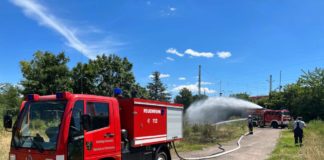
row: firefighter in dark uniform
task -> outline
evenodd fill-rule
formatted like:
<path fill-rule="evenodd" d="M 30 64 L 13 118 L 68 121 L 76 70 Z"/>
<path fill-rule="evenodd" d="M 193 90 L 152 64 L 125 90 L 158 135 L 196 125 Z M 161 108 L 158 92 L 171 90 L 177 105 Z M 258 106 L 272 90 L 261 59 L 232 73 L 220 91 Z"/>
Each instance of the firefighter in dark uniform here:
<path fill-rule="evenodd" d="M 249 133 L 252 134 L 253 134 L 253 120 L 251 115 L 249 115 L 248 118 L 248 123 Z"/>
<path fill-rule="evenodd" d="M 303 132 L 303 128 L 307 126 L 306 125 L 304 121 L 303 122 L 301 117 L 299 117 L 294 121 L 293 125 L 294 133 L 295 145 L 298 145 L 298 142 L 300 146 L 302 146 Z"/>

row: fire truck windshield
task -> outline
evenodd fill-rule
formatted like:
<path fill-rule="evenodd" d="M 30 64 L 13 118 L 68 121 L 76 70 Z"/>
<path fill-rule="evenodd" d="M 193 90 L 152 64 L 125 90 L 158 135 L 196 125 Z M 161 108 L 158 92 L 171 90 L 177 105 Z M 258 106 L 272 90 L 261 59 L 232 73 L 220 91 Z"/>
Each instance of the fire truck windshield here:
<path fill-rule="evenodd" d="M 67 101 L 45 101 L 41 102 L 27 102 L 24 107 L 20 115 L 14 130 L 13 133 L 13 138 L 12 143 L 13 147 L 24 148 L 34 148 L 40 151 L 47 150 L 55 150 L 60 126 L 62 118 L 66 105 Z"/>
<path fill-rule="evenodd" d="M 284 112 L 281 114 L 289 116 L 291 114 L 288 112 Z"/>

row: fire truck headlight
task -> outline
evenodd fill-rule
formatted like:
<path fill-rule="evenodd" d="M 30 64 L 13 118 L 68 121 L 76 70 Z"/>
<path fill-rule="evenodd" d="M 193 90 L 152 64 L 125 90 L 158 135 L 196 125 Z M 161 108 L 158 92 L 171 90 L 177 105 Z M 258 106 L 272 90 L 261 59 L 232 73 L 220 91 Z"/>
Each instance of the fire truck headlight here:
<path fill-rule="evenodd" d="M 10 154 L 9 156 L 9 160 L 16 160 L 16 155 L 14 154 Z"/>

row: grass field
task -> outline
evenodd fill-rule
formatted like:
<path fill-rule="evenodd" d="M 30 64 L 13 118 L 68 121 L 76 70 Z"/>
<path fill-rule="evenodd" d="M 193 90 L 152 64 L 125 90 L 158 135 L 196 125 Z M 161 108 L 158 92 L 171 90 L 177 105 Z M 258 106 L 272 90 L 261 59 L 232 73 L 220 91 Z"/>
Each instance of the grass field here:
<path fill-rule="evenodd" d="M 314 120 L 316 121 L 311 121 L 307 126 L 307 127 L 304 131 L 304 143 L 303 147 L 301 147 L 295 146 L 294 141 L 293 132 L 290 130 L 286 130 L 282 132 L 275 149 L 272 153 L 271 158 L 270 156 L 269 160 L 323 160 L 324 158 L 324 122 L 319 120 Z"/>

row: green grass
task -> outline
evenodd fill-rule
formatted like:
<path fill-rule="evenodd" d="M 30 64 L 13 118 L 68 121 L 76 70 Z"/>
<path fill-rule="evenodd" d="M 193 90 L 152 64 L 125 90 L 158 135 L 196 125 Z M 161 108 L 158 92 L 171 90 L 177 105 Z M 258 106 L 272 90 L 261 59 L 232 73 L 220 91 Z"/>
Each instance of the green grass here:
<path fill-rule="evenodd" d="M 272 153 L 270 158 L 268 159 L 271 160 L 301 160 L 300 149 L 300 147 L 296 147 L 294 143 L 294 139 L 293 132 L 290 130 L 285 130 L 281 132 L 280 139 L 279 139 L 275 149 Z"/>
<path fill-rule="evenodd" d="M 275 149 L 272 153 L 270 158 L 267 160 L 323 160 L 324 158 L 324 122 L 319 120 L 314 120 L 316 121 L 311 121 L 304 130 L 304 140 L 303 138 L 304 143 L 303 147 L 299 147 L 294 145 L 294 141 L 293 132 L 290 130 L 286 130 L 282 132 Z"/>

